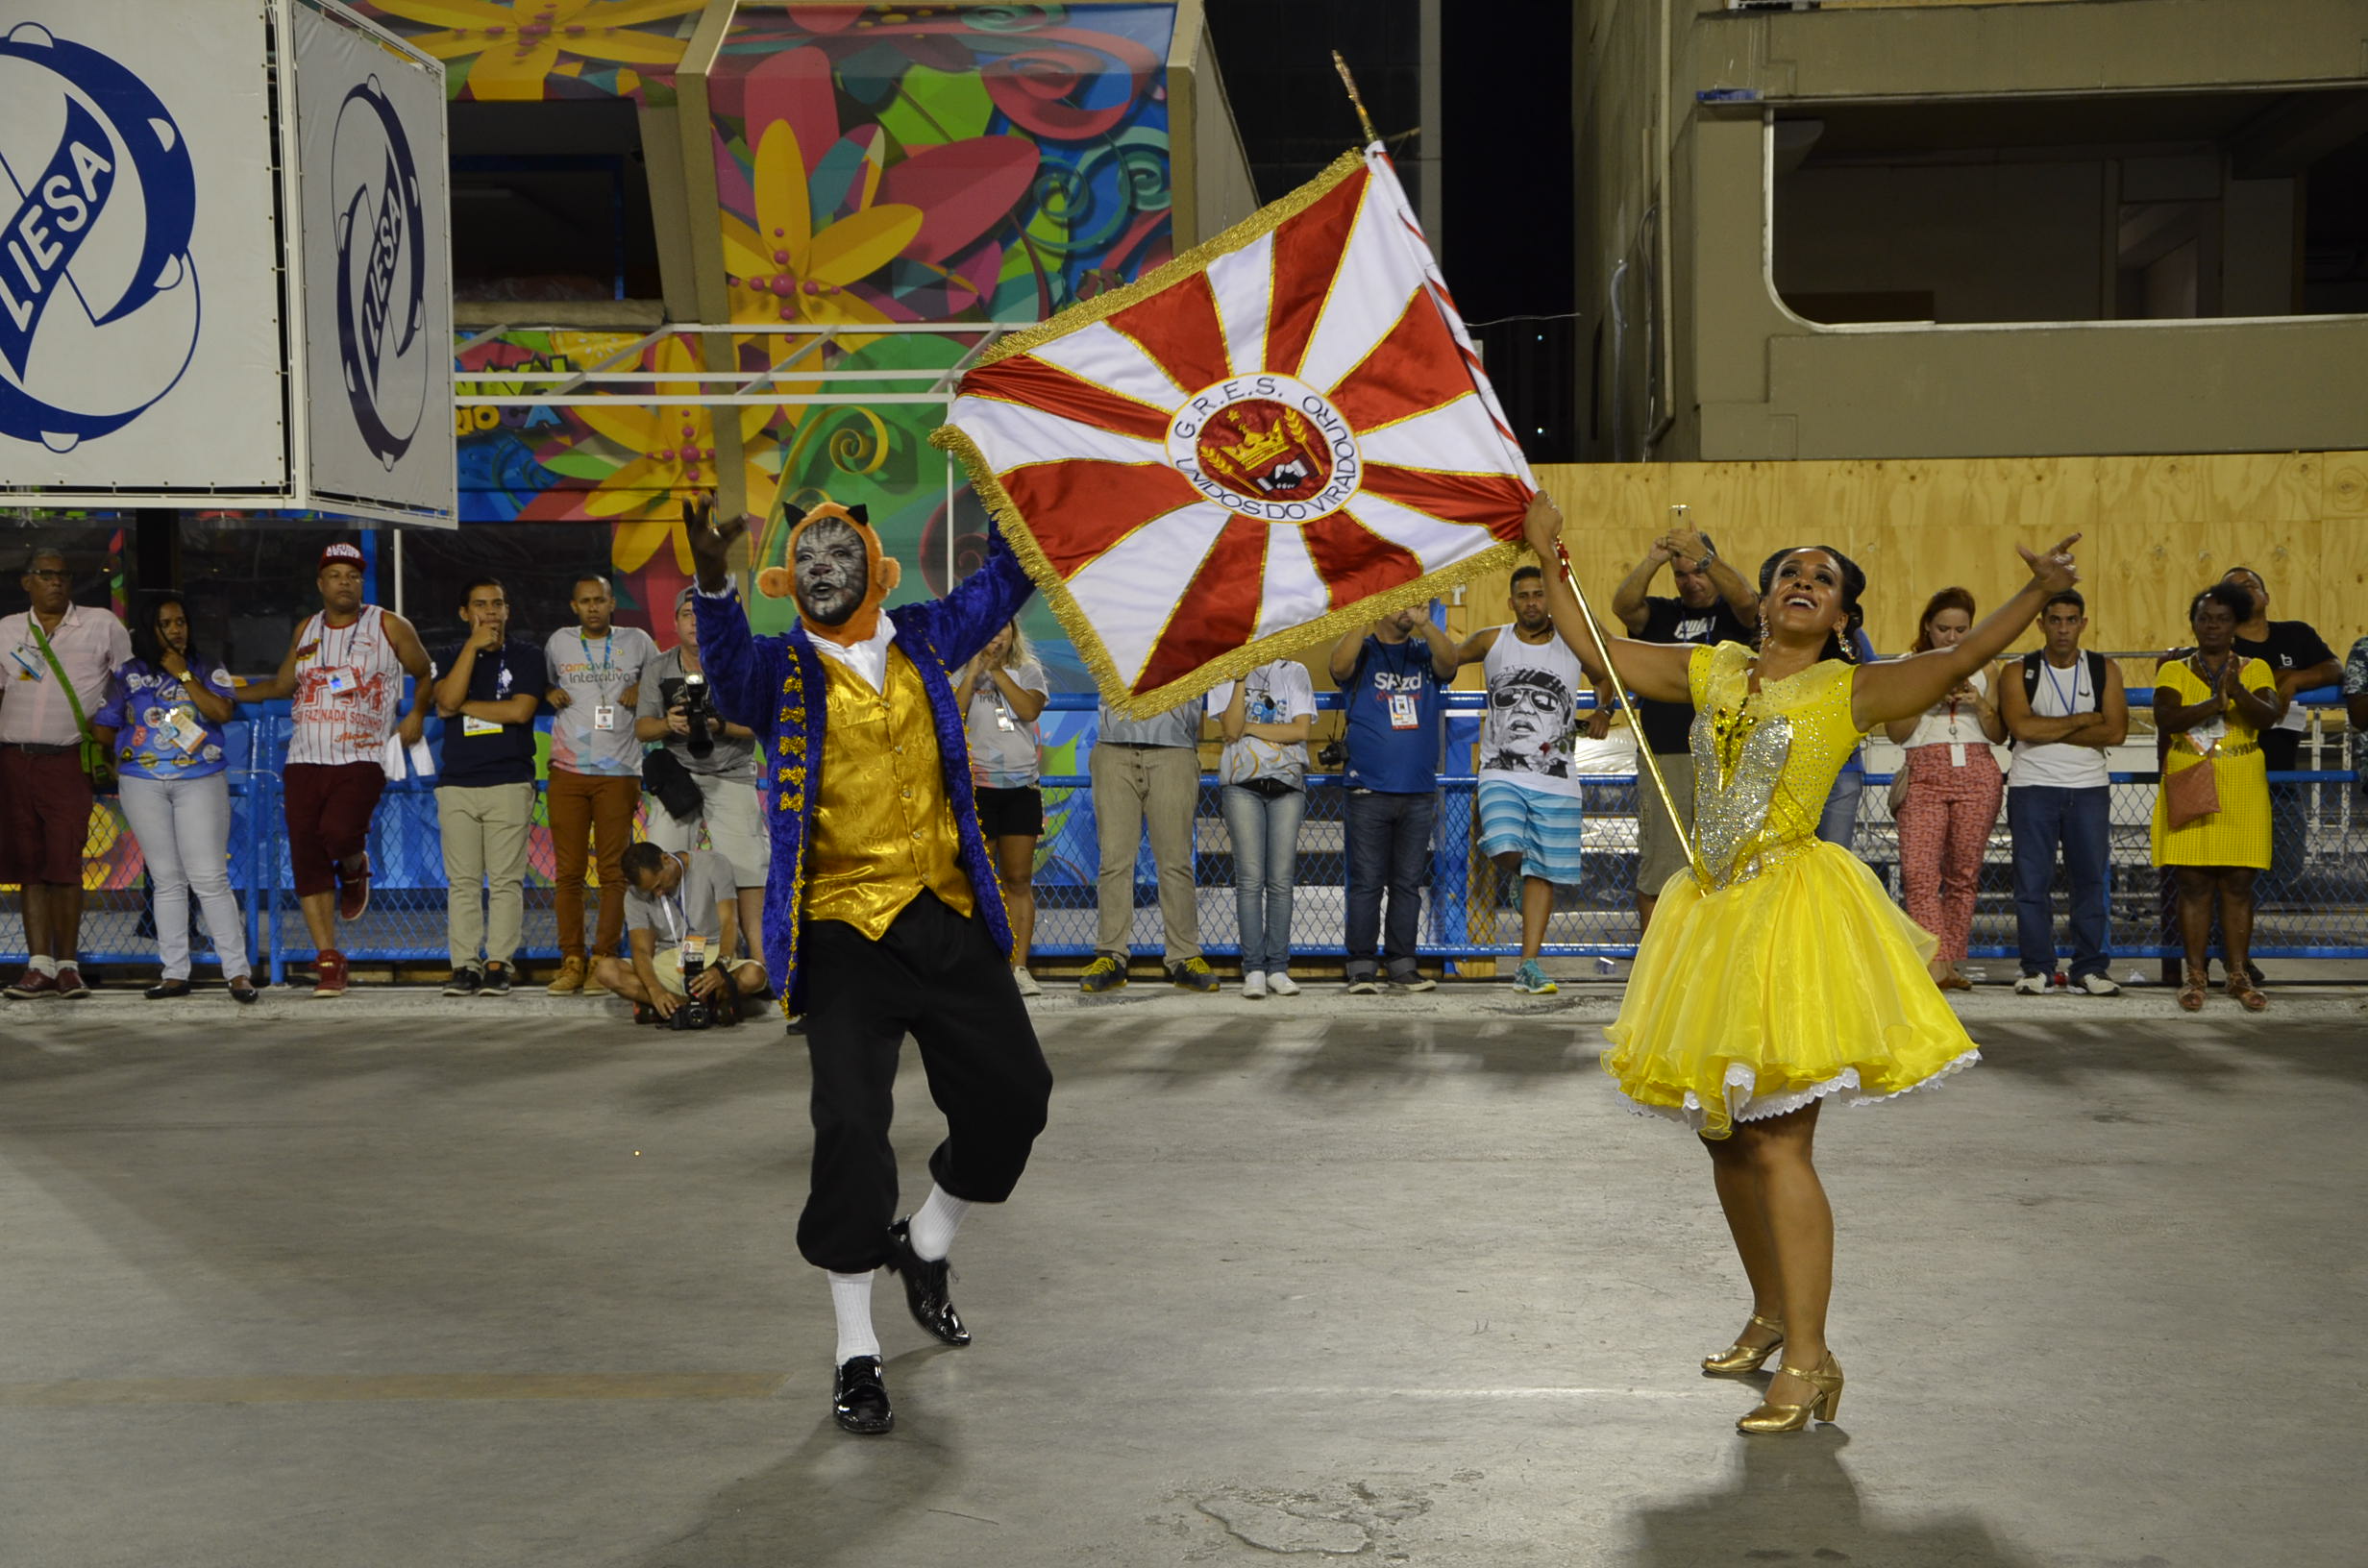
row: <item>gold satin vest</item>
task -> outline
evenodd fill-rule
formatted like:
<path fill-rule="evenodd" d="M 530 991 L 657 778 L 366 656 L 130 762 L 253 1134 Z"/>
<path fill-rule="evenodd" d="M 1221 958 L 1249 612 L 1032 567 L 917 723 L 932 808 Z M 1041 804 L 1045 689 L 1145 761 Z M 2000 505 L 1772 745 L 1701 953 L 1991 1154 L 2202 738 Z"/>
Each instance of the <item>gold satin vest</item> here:
<path fill-rule="evenodd" d="M 974 913 L 975 895 L 964 871 L 927 693 L 901 647 L 892 643 L 887 650 L 884 695 L 837 659 L 823 654 L 826 702 L 821 778 L 816 794 L 802 919 L 845 921 L 872 941 L 879 941 L 901 910 L 925 888 L 963 917 Z"/>

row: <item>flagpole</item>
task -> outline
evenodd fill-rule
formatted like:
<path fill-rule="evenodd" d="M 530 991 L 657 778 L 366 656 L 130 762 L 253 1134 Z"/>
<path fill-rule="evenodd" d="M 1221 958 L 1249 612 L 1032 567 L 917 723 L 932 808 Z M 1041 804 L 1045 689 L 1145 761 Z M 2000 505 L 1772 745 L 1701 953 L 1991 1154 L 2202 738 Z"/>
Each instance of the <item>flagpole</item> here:
<path fill-rule="evenodd" d="M 1563 575 L 1599 653 L 1620 708 L 1628 717 L 1637 745 L 1638 755 L 1686 851 L 1689 866 L 1700 886 L 1709 887 L 1709 871 L 1682 817 L 1676 812 L 1670 792 L 1648 744 L 1632 699 L 1614 664 L 1605 636 L 1580 586 L 1568 551 L 1558 535 L 1554 546 Z M 1655 897 L 1659 891 L 1639 888 L 1639 894 Z"/>
<path fill-rule="evenodd" d="M 1357 115 L 1364 136 L 1364 144 L 1369 148 L 1380 139 L 1367 110 L 1347 63 L 1338 50 L 1332 50 L 1332 59 Z"/>

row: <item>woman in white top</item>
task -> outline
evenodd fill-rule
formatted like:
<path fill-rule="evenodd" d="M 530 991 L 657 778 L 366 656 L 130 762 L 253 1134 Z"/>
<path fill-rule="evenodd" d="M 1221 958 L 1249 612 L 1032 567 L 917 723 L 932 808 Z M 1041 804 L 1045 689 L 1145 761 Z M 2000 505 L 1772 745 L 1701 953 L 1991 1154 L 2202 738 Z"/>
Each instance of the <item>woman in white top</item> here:
<path fill-rule="evenodd" d="M 1904 791 L 1893 790 L 1905 907 L 1910 917 L 1939 940 L 1930 967 L 1936 984 L 1944 990 L 1970 989 L 1955 965 L 1964 960 L 1988 836 L 2000 811 L 2005 783 L 1989 745 L 2006 739 L 2006 726 L 1995 705 L 1993 674 L 1979 670 L 1920 716 L 1889 722 L 1885 732 L 1907 749 L 1900 768 Z M 1954 647 L 1965 636 L 1977 617 L 1974 597 L 1962 587 L 1947 587 L 1932 597 L 1922 613 L 1911 654 Z"/>
<path fill-rule="evenodd" d="M 1206 698 L 1207 714 L 1218 721 L 1223 743 L 1220 763 L 1220 803 L 1234 857 L 1244 997 L 1291 996 L 1298 992 L 1288 971 L 1298 834 L 1306 803 L 1307 742 L 1315 711 L 1312 681 L 1306 666 L 1288 658 L 1258 666 L 1240 680 L 1214 688 Z"/>
<path fill-rule="evenodd" d="M 974 794 L 983 833 L 992 847 L 1014 939 L 1014 981 L 1024 996 L 1039 995 L 1042 991 L 1026 967 L 1036 915 L 1032 880 L 1037 845 L 1044 828 L 1040 776 L 1040 734 L 1036 723 L 1048 698 L 1048 682 L 1016 622 L 1003 626 L 964 670 L 954 694 L 966 719 Z"/>

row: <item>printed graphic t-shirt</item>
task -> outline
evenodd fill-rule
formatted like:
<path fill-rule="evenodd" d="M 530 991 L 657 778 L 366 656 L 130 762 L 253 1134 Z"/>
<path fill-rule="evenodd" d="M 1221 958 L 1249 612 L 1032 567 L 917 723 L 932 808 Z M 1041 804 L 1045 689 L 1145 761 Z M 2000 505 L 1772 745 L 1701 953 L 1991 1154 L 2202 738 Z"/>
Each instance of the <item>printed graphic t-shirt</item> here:
<path fill-rule="evenodd" d="M 656 644 L 645 630 L 613 626 L 605 638 L 591 638 L 573 626 L 553 633 L 542 649 L 552 684 L 566 692 L 569 705 L 555 712 L 549 766 L 553 771 L 598 776 L 638 775 L 645 747 L 632 732 L 636 710 L 623 697 L 641 680 L 646 666 L 657 657 Z M 596 727 L 602 707 L 613 708 L 611 727 L 604 731 Z"/>
<path fill-rule="evenodd" d="M 1427 644 L 1418 635 L 1392 645 L 1369 635 L 1362 647 L 1349 681 L 1345 684 L 1347 766 L 1343 778 L 1349 788 L 1394 794 L 1423 794 L 1435 789 L 1441 749 L 1442 690 Z"/>
<path fill-rule="evenodd" d="M 1722 598 L 1707 609 L 1692 609 L 1676 598 L 1653 597 L 1646 599 L 1647 617 L 1637 639 L 1647 643 L 1710 646 L 1728 641 L 1749 643 L 1751 631 Z M 1658 756 L 1688 752 L 1694 711 L 1690 703 L 1639 698 L 1636 704 L 1647 749 Z"/>
<path fill-rule="evenodd" d="M 117 734 L 115 766 L 120 776 L 161 781 L 203 778 L 223 772 L 227 765 L 223 726 L 207 719 L 186 693 L 178 677 L 136 659 L 124 662 L 115 673 L 112 696 L 91 719 L 93 726 L 113 729 Z M 189 665 L 199 684 L 228 698 L 234 691 L 228 672 L 202 660 Z"/>

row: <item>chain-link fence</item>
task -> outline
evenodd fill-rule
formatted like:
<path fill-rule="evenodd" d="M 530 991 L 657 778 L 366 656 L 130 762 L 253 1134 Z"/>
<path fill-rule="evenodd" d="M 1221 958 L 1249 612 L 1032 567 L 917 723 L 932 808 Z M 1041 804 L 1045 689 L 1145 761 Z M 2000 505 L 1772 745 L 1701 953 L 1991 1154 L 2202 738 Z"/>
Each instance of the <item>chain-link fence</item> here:
<path fill-rule="evenodd" d="M 2257 882 L 2256 957 L 2368 959 L 2368 805 L 2351 770 L 2271 773 L 2278 863 Z M 1483 699 L 1476 692 L 1448 695 L 1447 745 L 1420 936 L 1424 956 L 1447 962 L 1518 955 L 1519 881 L 1479 855 L 1472 757 Z M 314 956 L 290 879 L 279 774 L 286 745 L 285 717 L 268 712 L 229 725 L 233 808 L 229 866 L 257 960 L 279 982 L 288 963 Z M 360 962 L 432 962 L 445 958 L 447 895 L 432 780 L 390 783 L 372 827 L 373 895 L 368 914 L 341 933 L 344 951 Z M 1582 882 L 1558 889 L 1543 951 L 1549 956 L 1620 958 L 1635 952 L 1638 781 L 1626 772 L 1586 778 Z M 1046 832 L 1037 848 L 1035 954 L 1042 959 L 1082 959 L 1095 951 L 1098 921 L 1097 831 L 1088 778 L 1073 771 L 1044 777 Z M 2158 783 L 2153 772 L 2114 772 L 2111 786 L 2110 923 L 2116 958 L 2176 957 L 2166 874 L 2152 864 L 2150 823 Z M 83 955 L 92 964 L 153 966 L 158 962 L 152 905 L 139 854 L 112 796 L 92 812 Z M 1345 794 L 1336 774 L 1313 773 L 1297 845 L 1291 951 L 1315 960 L 1343 957 L 1346 908 Z M 1196 808 L 1194 886 L 1202 949 L 1222 959 L 1238 952 L 1233 854 L 1212 777 L 1203 775 Z M 2011 841 L 2002 814 L 1983 861 L 1971 953 L 1986 959 L 2015 953 Z M 556 960 L 552 844 L 539 798 L 530 834 L 522 960 Z M 1886 798 L 1888 774 L 1867 773 L 1853 848 L 1899 894 L 1898 842 Z M 1163 931 L 1148 841 L 1137 847 L 1130 943 L 1137 954 L 1158 954 Z M 0 915 L 0 962 L 26 954 L 14 898 Z M 1091 719 L 1091 698 L 1055 697 L 1054 712 Z M 193 911 L 197 962 L 208 963 L 212 950 Z M 1080 767 L 1091 742 L 1061 748 Z"/>

